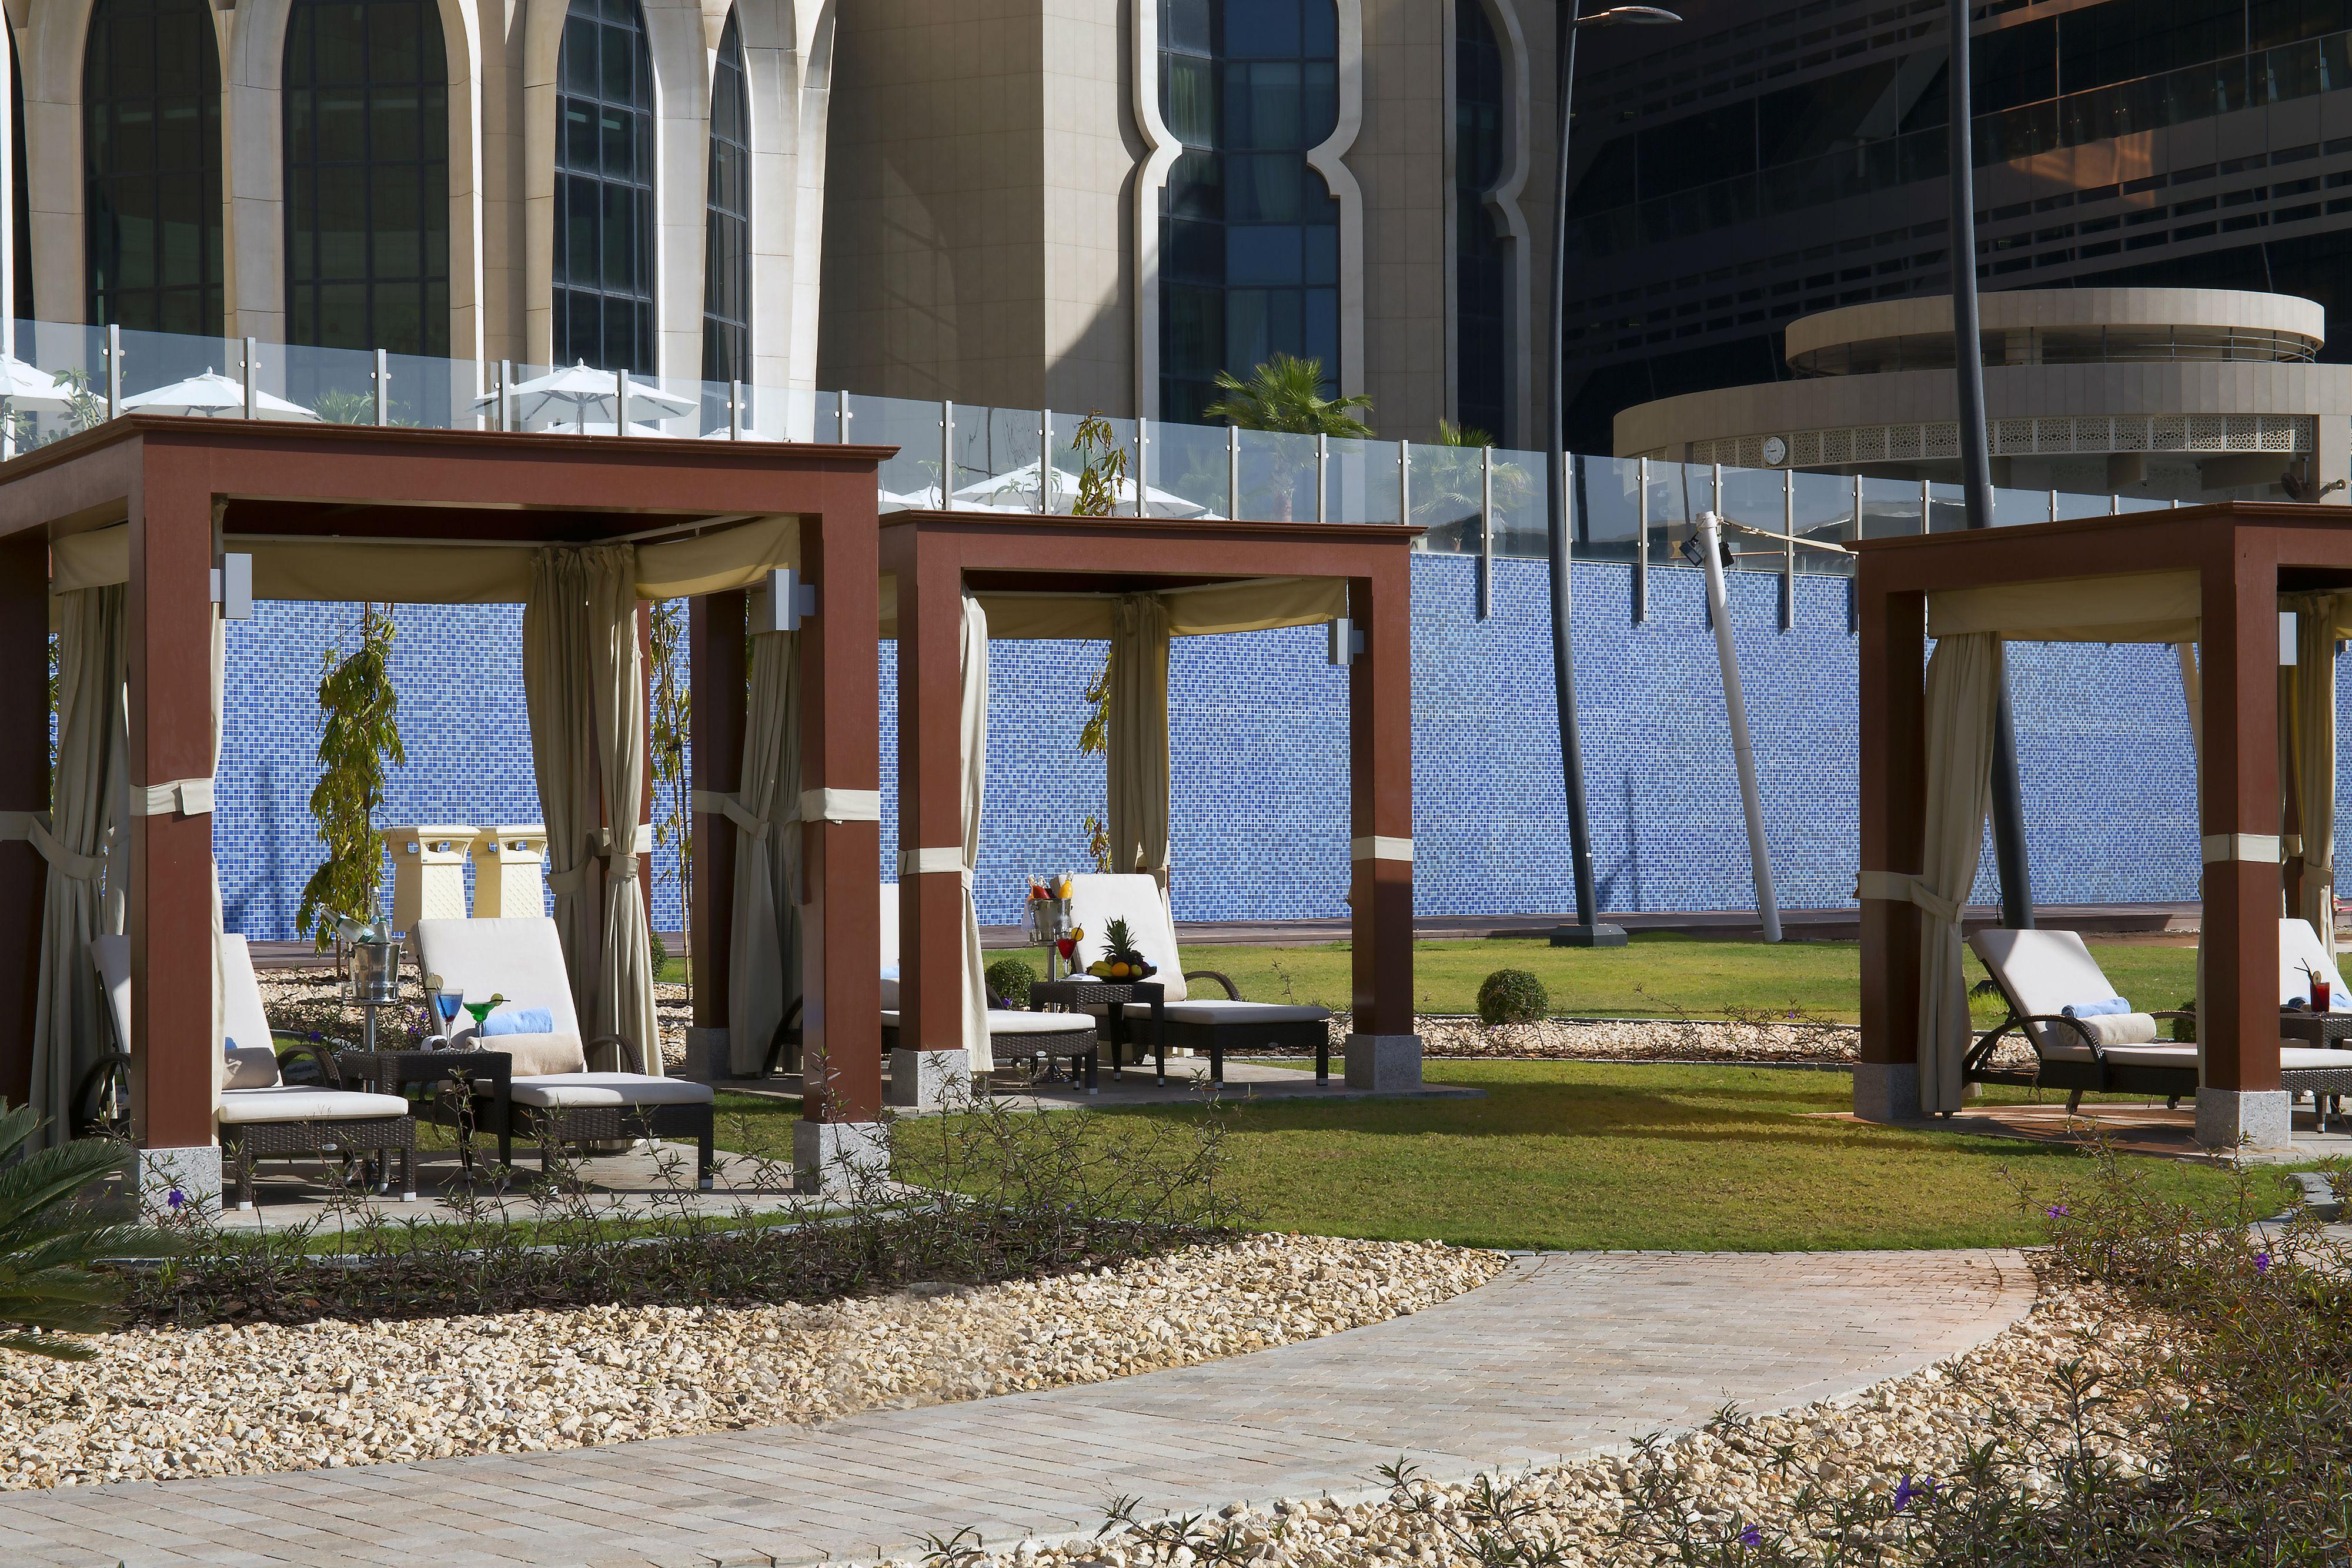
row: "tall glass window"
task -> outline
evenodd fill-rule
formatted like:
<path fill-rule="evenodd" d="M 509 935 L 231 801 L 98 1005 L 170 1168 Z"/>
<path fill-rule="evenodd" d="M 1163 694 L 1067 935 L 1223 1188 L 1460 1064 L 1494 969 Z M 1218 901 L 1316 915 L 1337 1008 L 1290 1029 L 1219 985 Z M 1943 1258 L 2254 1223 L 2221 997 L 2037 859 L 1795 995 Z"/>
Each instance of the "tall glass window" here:
<path fill-rule="evenodd" d="M 731 9 L 720 40 L 712 81 L 708 181 L 703 320 L 703 379 L 716 383 L 750 379 L 751 250 L 750 246 L 751 163 L 749 96 L 737 18 Z"/>
<path fill-rule="evenodd" d="M 650 374 L 654 364 L 653 137 L 651 74 L 644 26 L 635 0 L 572 0 L 560 48 L 551 340 L 556 361 Z"/>
<path fill-rule="evenodd" d="M 1183 147 L 1161 196 L 1161 417 L 1193 422 L 1218 395 L 1213 379 L 1220 369 L 1243 376 L 1278 350 L 1318 360 L 1333 386 L 1339 374 L 1338 206 L 1303 154 L 1329 136 L 1337 118 L 1337 14 L 1334 0 L 1163 0 L 1160 8 L 1161 112 Z"/>
<path fill-rule="evenodd" d="M 1482 0 L 1456 0 L 1455 76 L 1455 226 L 1457 416 L 1461 423 L 1508 444 L 1507 342 L 1506 303 L 1507 267 L 1503 246 L 1484 198 L 1502 173 L 1504 92 L 1502 52 Z"/>
<path fill-rule="evenodd" d="M 224 326 L 219 70 L 213 14 L 204 0 L 99 0 L 89 26 L 83 78 L 86 253 L 89 322 L 136 329 L 216 336 Z"/>
<path fill-rule="evenodd" d="M 429 0 L 297 0 L 289 25 L 283 78 L 288 315 L 289 342 L 440 357 L 449 352 L 446 57 L 438 8 Z"/>

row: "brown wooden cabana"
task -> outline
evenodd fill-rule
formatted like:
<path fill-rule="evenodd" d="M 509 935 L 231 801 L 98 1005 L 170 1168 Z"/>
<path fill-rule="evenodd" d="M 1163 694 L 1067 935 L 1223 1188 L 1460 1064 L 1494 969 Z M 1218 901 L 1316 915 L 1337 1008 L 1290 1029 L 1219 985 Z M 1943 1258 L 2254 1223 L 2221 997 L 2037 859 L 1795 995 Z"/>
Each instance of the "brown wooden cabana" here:
<path fill-rule="evenodd" d="M 2352 593 L 2352 509 L 2290 504 L 2231 503 L 1994 529 L 1863 541 L 1858 551 L 1862 1041 L 1854 1108 L 1869 1119 L 1906 1120 L 1947 1105 L 1956 1088 L 1949 994 L 1958 981 L 1956 911 L 1973 877 L 1983 815 L 1949 803 L 1969 795 L 1985 757 L 1960 737 L 1970 716 L 1953 716 L 1955 683 L 1930 674 L 1925 648 L 1984 644 L 1969 701 L 1980 720 L 1999 679 L 2000 643 L 2028 640 L 2196 643 L 2191 720 L 2199 710 L 2199 827 L 2203 864 L 2203 969 L 2196 1027 L 2202 1055 L 2197 1135 L 2209 1145 L 2276 1146 L 2288 1141 L 2288 1096 L 2281 1085 L 2280 924 L 2282 905 L 2330 919 L 2334 641 L 2347 634 L 2345 595 Z M 2305 779 L 2281 779 L 2282 614 L 2294 614 L 2313 705 Z M 1965 779 L 1931 777 L 1930 756 L 1968 758 Z"/>
<path fill-rule="evenodd" d="M 996 512 L 901 511 L 881 518 L 882 630 L 898 640 L 900 959 L 898 1037 L 902 1052 L 963 1053 L 971 1046 L 968 807 L 971 601 L 992 606 L 979 636 L 1111 637 L 1111 601 L 1159 601 L 1163 670 L 1167 603 L 1179 603 L 1177 634 L 1345 619 L 1349 626 L 1350 740 L 1354 1031 L 1349 1048 L 1350 1082 L 1388 1087 L 1418 1082 L 1419 1053 L 1412 1019 L 1410 550 L 1417 528 L 1279 522 L 1080 517 Z M 856 1124 L 877 1118 L 883 1100 L 878 1059 L 830 1061 L 821 1090 L 832 1118 Z M 714 789 L 740 771 L 740 709 L 696 707 L 698 777 L 708 759 Z M 706 869 L 697 886 L 698 952 L 725 951 L 724 923 L 741 904 L 732 886 Z M 723 595 L 701 601 L 695 669 L 740 645 L 741 605 Z M 724 813 L 704 816 L 700 866 L 730 866 L 738 828 Z M 894 1101 L 928 1103 L 911 1086 L 953 1080 L 903 1056 L 893 1063 Z M 726 1029 L 729 985 L 707 983 L 697 989 L 698 1026 Z M 1114 748 L 1123 721 L 1114 698 Z M 840 929 L 808 940 L 838 943 Z M 1158 850 L 1165 853 L 1164 801 Z"/>
<path fill-rule="evenodd" d="M 799 781 L 827 804 L 794 817 L 806 875 L 793 893 L 812 931 L 866 935 L 809 943 L 803 970 L 808 1047 L 856 1083 L 877 1071 L 877 883 L 878 791 L 877 468 L 888 448 L 422 430 L 129 415 L 0 465 L 0 1094 L 23 1102 L 32 1072 L 46 887 L 55 876 L 87 876 L 90 856 L 60 848 L 44 813 L 50 720 L 43 676 L 55 571 L 72 559 L 93 581 L 121 584 L 129 820 L 117 823 L 107 876 L 125 891 L 131 960 L 132 1115 L 145 1185 L 218 1176 L 213 1121 L 218 1049 L 209 936 L 215 922 L 210 786 L 215 741 L 214 570 L 229 556 L 250 555 L 259 598 L 518 601 L 552 548 L 631 546 L 637 598 L 723 594 L 740 619 L 742 588 L 787 564 L 819 591 L 818 606 L 800 632 Z M 743 706 L 740 637 L 734 658 L 699 657 L 693 667 L 697 717 Z M 626 883 L 639 823 L 594 820 L 583 875 Z M 810 1115 L 838 1120 L 865 1107 L 812 1095 Z"/>

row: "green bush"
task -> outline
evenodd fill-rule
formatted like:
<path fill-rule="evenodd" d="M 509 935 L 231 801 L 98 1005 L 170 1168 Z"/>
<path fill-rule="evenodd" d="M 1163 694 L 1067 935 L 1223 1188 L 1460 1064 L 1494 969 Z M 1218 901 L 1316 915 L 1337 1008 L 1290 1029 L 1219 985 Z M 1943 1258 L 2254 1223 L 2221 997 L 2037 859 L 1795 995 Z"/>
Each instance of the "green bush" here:
<path fill-rule="evenodd" d="M 1019 958 L 1004 958 L 989 965 L 984 972 L 985 984 L 990 994 L 1003 998 L 1009 1008 L 1024 1009 L 1028 1006 L 1030 988 L 1037 977 L 1030 966 Z"/>
<path fill-rule="evenodd" d="M 1506 968 L 1492 972 L 1481 985 L 1477 998 L 1478 1016 L 1488 1025 L 1532 1022 L 1543 1018 L 1549 1010 L 1549 997 L 1540 979 L 1528 971 Z"/>

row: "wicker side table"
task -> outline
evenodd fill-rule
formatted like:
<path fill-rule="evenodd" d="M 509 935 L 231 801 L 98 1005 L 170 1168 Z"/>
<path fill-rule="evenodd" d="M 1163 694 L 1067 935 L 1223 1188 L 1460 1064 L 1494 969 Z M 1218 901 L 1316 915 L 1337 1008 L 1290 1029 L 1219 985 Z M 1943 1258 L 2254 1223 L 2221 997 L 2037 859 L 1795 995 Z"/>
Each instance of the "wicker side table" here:
<path fill-rule="evenodd" d="M 2282 1009 L 2280 1026 L 2282 1043 L 2291 1041 L 2315 1049 L 2346 1051 L 2347 1041 L 2352 1041 L 2352 1014 L 2307 1012 L 2298 1009 Z M 2283 1085 L 2292 1091 L 2307 1089 L 2313 1095 L 2317 1132 L 2326 1133 L 2332 1118 L 2340 1114 L 2340 1096 L 2352 1091 L 2352 1051 L 2347 1051 L 2345 1068 L 2339 1072 L 2283 1072 Z"/>
<path fill-rule="evenodd" d="M 1081 976 L 1053 981 L 1033 981 L 1028 990 L 1031 1007 L 1044 1011 L 1044 1004 L 1058 1004 L 1077 1012 L 1091 1004 L 1107 1007 L 1114 1081 L 1120 1080 L 1123 1049 L 1129 1040 L 1126 1006 L 1130 1002 L 1148 1002 L 1151 1008 L 1153 1045 L 1159 1082 L 1165 1082 L 1166 1036 L 1164 1012 L 1164 987 L 1158 981 L 1111 981 Z"/>
<path fill-rule="evenodd" d="M 404 1097 L 406 1087 L 456 1082 L 462 1073 L 478 1093 L 486 1088 L 493 1103 L 500 1166 L 511 1166 L 511 1056 L 500 1051 L 427 1050 L 339 1052 L 336 1061 L 345 1089 L 359 1087 Z M 460 1122 L 460 1154 L 470 1166 L 471 1143 L 469 1124 Z"/>

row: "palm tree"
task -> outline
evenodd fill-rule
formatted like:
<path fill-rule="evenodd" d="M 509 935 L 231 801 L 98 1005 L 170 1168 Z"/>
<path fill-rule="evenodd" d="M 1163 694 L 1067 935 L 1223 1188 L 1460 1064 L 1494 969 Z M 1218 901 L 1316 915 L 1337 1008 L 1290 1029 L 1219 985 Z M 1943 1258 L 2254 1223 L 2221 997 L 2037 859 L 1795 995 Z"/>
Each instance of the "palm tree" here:
<path fill-rule="evenodd" d="M 119 1142 L 86 1138 L 18 1156 L 41 1123 L 38 1112 L 21 1104 L 0 1115 L 0 1349 L 67 1360 L 89 1359 L 94 1353 L 89 1346 L 60 1335 L 89 1334 L 112 1325 L 121 1291 L 121 1277 L 94 1271 L 91 1265 L 109 1258 L 160 1256 L 173 1249 L 165 1237 L 151 1228 L 102 1222 L 79 1200 L 85 1189 L 123 1166 L 126 1151 Z"/>
<path fill-rule="evenodd" d="M 1365 394 L 1330 399 L 1321 395 L 1324 378 L 1321 361 L 1278 352 L 1256 367 L 1245 383 L 1228 371 L 1218 371 L 1214 382 L 1226 395 L 1202 410 L 1206 418 L 1223 419 L 1242 429 L 1360 439 L 1371 437 L 1374 432 L 1349 411 L 1371 408 L 1371 400 Z"/>
<path fill-rule="evenodd" d="M 1214 382 L 1225 395 L 1202 411 L 1205 417 L 1226 420 L 1240 429 L 1298 435 L 1366 439 L 1374 432 L 1350 411 L 1370 408 L 1370 398 L 1361 395 L 1335 398 L 1324 397 L 1322 361 L 1278 352 L 1255 369 L 1246 383 L 1227 371 L 1218 371 Z M 1282 521 L 1293 518 L 1297 488 L 1313 467 L 1313 459 L 1299 443 L 1282 443 L 1272 459 L 1276 478 L 1276 496 Z M 1234 497 L 1232 508 L 1239 516 L 1239 497 Z"/>

